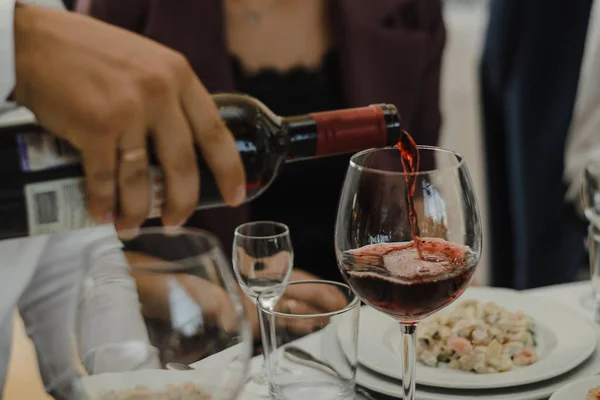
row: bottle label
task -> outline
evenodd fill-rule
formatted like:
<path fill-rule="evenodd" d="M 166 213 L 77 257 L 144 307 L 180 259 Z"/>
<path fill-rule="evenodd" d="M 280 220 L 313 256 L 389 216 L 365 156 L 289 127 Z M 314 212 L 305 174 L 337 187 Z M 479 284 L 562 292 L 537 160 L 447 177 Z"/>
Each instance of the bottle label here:
<path fill-rule="evenodd" d="M 78 152 L 67 143 L 48 133 L 41 131 L 40 132 L 21 134 L 17 136 L 18 149 L 21 161 L 21 167 L 24 172 L 31 172 L 55 168 L 57 167 L 76 164 L 80 162 L 80 156 Z"/>
<path fill-rule="evenodd" d="M 25 186 L 25 196 L 27 204 L 27 211 L 29 234 L 31 236 L 47 234 L 91 227 L 97 225 L 88 217 L 85 198 L 85 182 L 83 178 L 69 178 L 69 179 L 41 182 Z"/>
<path fill-rule="evenodd" d="M 25 195 L 27 208 L 28 228 L 30 236 L 49 234 L 93 227 L 98 225 L 88 216 L 84 178 L 69 178 L 65 179 L 35 183 L 25 186 Z M 164 188 L 162 171 L 156 167 L 150 167 L 151 195 L 151 205 L 149 218 L 155 218 L 161 216 L 161 209 L 164 202 Z"/>

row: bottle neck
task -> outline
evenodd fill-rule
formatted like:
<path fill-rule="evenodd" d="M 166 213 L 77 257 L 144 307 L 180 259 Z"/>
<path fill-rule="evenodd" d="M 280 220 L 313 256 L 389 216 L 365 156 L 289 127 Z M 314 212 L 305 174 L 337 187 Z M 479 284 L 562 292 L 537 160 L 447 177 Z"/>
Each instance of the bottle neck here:
<path fill-rule="evenodd" d="M 385 104 L 349 109 L 321 112 L 291 117 L 283 119 L 283 124 L 288 132 L 289 142 L 288 160 L 308 158 L 339 154 L 351 153 L 370 148 L 383 147 L 396 144 L 401 137 L 400 119 L 396 106 Z"/>

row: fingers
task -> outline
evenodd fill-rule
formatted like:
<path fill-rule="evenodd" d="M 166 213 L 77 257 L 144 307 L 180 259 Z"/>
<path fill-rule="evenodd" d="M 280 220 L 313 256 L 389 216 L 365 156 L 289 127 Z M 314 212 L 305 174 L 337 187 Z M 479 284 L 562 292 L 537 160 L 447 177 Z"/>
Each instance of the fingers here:
<path fill-rule="evenodd" d="M 194 138 L 198 144 L 203 157 L 214 176 L 224 200 L 228 205 L 237 206 L 243 202 L 246 195 L 245 174 L 240 155 L 233 137 L 218 114 L 217 108 L 208 93 L 199 80 L 194 77 L 183 93 L 182 98 L 183 107 L 191 125 Z"/>
<path fill-rule="evenodd" d="M 335 286 L 326 286 L 322 292 L 321 296 L 322 298 L 319 304 L 324 310 L 328 312 L 340 310 L 346 307 L 349 303 L 348 298 L 342 291 L 341 289 Z"/>
<path fill-rule="evenodd" d="M 347 297 L 343 294 L 341 290 L 334 286 L 315 283 L 316 284 L 290 285 L 286 291 L 286 296 L 309 304 L 322 312 L 331 312 L 343 309 L 348 303 Z"/>
<path fill-rule="evenodd" d="M 238 323 L 240 323 L 239 316 L 237 310 L 238 310 L 233 298 L 226 293 L 224 289 L 213 284 L 213 290 L 212 297 L 216 304 L 219 311 L 215 319 L 216 319 L 217 325 L 222 328 L 226 332 L 232 333 L 239 329 Z"/>
<path fill-rule="evenodd" d="M 177 280 L 189 297 L 185 299 L 180 296 L 180 302 L 178 303 L 170 299 L 172 311 L 176 307 L 181 307 L 181 312 L 189 312 L 195 308 L 200 313 L 207 324 L 213 324 L 227 332 L 234 332 L 238 328 L 239 320 L 238 311 L 233 299 L 222 287 L 207 280 L 194 276 L 183 274 L 176 274 Z M 193 302 L 188 301 L 193 298 Z"/>
<path fill-rule="evenodd" d="M 119 186 L 119 206 L 118 210 L 119 214 L 114 222 L 117 230 L 138 228 L 148 216 L 150 204 L 150 186 L 148 170 L 148 155 L 146 149 L 146 137 L 145 126 L 142 125 L 131 128 L 121 139 L 120 147 L 118 180 Z"/>
<path fill-rule="evenodd" d="M 165 321 L 169 321 L 171 316 L 171 310 L 169 302 L 169 290 L 167 282 L 167 276 L 132 269 L 131 274 L 135 280 L 142 313 L 146 318 L 160 319 Z"/>
<path fill-rule="evenodd" d="M 155 147 L 163 172 L 165 180 L 165 190 L 166 196 L 163 211 L 163 223 L 167 226 L 178 226 L 183 224 L 193 212 L 197 206 L 200 180 L 194 152 L 193 139 L 189 125 L 179 105 L 175 102 L 167 102 L 167 108 L 157 121 L 154 127 L 153 136 L 155 140 Z"/>
<path fill-rule="evenodd" d="M 116 143 L 109 141 L 100 141 L 82 150 L 82 160 L 84 172 L 86 176 L 86 183 L 88 206 L 91 215 L 94 220 L 100 223 L 109 223 L 113 222 L 114 218 L 113 212 L 115 204 L 116 180 L 117 176 L 116 169 Z"/>
<path fill-rule="evenodd" d="M 276 316 L 276 322 L 277 330 L 282 331 L 282 330 L 295 335 L 305 335 L 320 330 L 329 324 L 330 319 L 327 317 L 288 318 L 281 316 Z M 287 314 L 302 315 L 311 315 L 318 314 L 320 311 L 308 303 L 291 299 L 281 300 L 277 308 L 279 311 Z"/>
<path fill-rule="evenodd" d="M 277 315 L 275 319 L 276 327 L 276 331 L 278 335 L 286 333 L 296 336 L 303 336 L 314 332 L 326 326 L 329 322 L 329 318 L 289 318 Z M 311 315 L 320 313 L 320 310 L 313 307 L 310 304 L 287 298 L 282 298 L 276 307 L 276 311 L 286 314 L 290 314 Z M 256 304 L 244 296 L 244 306 L 247 317 L 251 324 L 254 339 L 261 339 L 261 334 Z M 261 310 L 261 318 L 266 318 L 265 312 Z"/>

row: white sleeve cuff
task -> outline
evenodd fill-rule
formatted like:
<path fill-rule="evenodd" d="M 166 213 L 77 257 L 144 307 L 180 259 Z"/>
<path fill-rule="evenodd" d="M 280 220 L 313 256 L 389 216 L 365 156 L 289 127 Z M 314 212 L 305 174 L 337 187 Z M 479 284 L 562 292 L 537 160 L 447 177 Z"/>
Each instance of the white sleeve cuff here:
<path fill-rule="evenodd" d="M 0 105 L 6 102 L 7 98 L 13 89 L 16 81 L 15 71 L 14 48 L 14 12 L 15 0 L 0 0 Z"/>

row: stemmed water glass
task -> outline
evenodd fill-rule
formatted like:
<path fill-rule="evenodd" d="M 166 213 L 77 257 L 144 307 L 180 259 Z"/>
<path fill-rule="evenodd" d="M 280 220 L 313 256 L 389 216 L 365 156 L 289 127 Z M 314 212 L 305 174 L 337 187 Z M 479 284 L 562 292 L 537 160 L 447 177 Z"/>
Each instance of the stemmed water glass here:
<path fill-rule="evenodd" d="M 269 310 L 273 310 L 278 300 L 285 291 L 293 269 L 293 249 L 288 227 L 284 224 L 270 221 L 258 221 L 240 225 L 235 231 L 232 256 L 235 275 L 243 291 L 255 303 L 262 292 L 261 306 Z M 246 389 L 268 398 L 269 392 L 265 366 L 264 361 L 260 373 L 250 377 L 249 382 L 253 384 Z"/>
<path fill-rule="evenodd" d="M 405 173 L 398 148 L 370 149 L 352 156 L 344 184 L 336 222 L 335 241 L 339 267 L 350 286 L 364 302 L 396 319 L 401 326 L 400 367 L 402 372 L 403 400 L 415 400 L 416 327 L 420 320 L 446 306 L 463 293 L 472 277 L 481 253 L 482 232 L 479 213 L 472 183 L 463 158 L 457 153 L 434 147 L 418 146 L 420 157 L 419 172 Z M 415 181 L 413 194 L 414 214 L 410 210 L 408 183 Z M 411 219 L 421 231 L 418 237 L 411 226 Z M 420 239 L 421 255 L 415 245 Z"/>
<path fill-rule="evenodd" d="M 583 210 L 586 217 L 589 222 L 588 231 L 589 257 L 590 271 L 592 285 L 593 307 L 595 320 L 600 323 L 600 160 L 588 164 L 585 168 L 582 181 L 581 196 Z"/>

